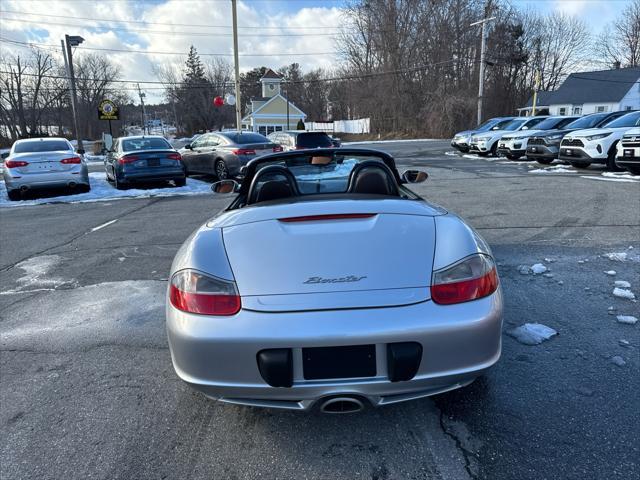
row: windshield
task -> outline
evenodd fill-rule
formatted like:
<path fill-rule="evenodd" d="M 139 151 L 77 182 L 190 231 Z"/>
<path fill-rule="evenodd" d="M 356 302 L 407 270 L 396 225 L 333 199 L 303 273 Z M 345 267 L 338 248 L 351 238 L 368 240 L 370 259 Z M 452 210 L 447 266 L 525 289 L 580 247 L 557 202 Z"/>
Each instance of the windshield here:
<path fill-rule="evenodd" d="M 35 140 L 33 141 L 22 142 L 14 144 L 14 153 L 50 152 L 57 151 L 68 151 L 73 149 L 68 142 L 64 140 Z"/>
<path fill-rule="evenodd" d="M 122 139 L 122 150 L 126 152 L 127 151 L 148 150 L 165 149 L 173 149 L 170 145 L 165 139 L 161 138 L 134 138 L 130 139 Z"/>
<path fill-rule="evenodd" d="M 541 130 L 546 130 L 559 128 L 564 125 L 565 125 L 573 120 L 575 120 L 571 118 L 548 118 L 540 122 L 535 128 Z"/>
<path fill-rule="evenodd" d="M 236 144 L 243 144 L 266 143 L 272 143 L 269 139 L 262 135 L 258 133 L 225 133 L 221 135 L 227 138 L 232 142 Z"/>
<path fill-rule="evenodd" d="M 526 122 L 526 124 L 521 128 L 524 130 L 532 129 L 535 126 L 537 130 L 537 125 L 541 123 L 541 122 L 545 120 L 544 118 L 535 118 Z"/>
<path fill-rule="evenodd" d="M 505 130 L 510 131 L 514 131 L 521 127 L 526 121 L 526 120 L 522 119 L 524 120 L 513 120 L 508 122 L 502 129 Z"/>
<path fill-rule="evenodd" d="M 297 147 L 304 148 L 327 148 L 333 146 L 330 137 L 326 133 L 318 132 L 311 132 L 309 133 L 301 133 L 297 135 L 296 143 Z"/>
<path fill-rule="evenodd" d="M 274 180 L 271 175 L 260 174 L 260 169 L 270 165 L 278 165 L 285 166 L 294 176 L 299 192 L 303 195 L 325 193 L 346 193 L 351 172 L 356 165 L 365 161 L 374 161 L 384 165 L 384 161 L 380 157 L 372 155 L 364 155 L 316 154 L 310 153 L 297 156 L 260 163 L 256 174 L 255 189 L 260 189 L 261 185 L 266 182 Z"/>
<path fill-rule="evenodd" d="M 611 128 L 630 127 L 637 126 L 640 119 L 640 112 L 635 112 L 623 116 L 610 123 L 606 124 L 606 128 Z"/>
<path fill-rule="evenodd" d="M 566 125 L 565 128 L 570 129 L 584 129 L 593 127 L 599 124 L 609 114 L 593 114 L 578 119 Z"/>

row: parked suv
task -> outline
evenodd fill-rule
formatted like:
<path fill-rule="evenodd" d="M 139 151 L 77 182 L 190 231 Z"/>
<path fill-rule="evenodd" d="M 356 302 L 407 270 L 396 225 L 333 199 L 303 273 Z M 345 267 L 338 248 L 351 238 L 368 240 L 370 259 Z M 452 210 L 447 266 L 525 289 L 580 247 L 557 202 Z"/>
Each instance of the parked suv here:
<path fill-rule="evenodd" d="M 289 131 L 272 132 L 268 137 L 272 142 L 281 146 L 284 151 L 318 148 L 330 148 L 334 146 L 334 144 L 330 136 L 323 132 L 312 132 L 300 130 L 293 130 Z"/>
<path fill-rule="evenodd" d="M 561 129 L 535 133 L 528 141 L 527 146 L 526 155 L 529 160 L 534 160 L 542 164 L 550 164 L 558 157 L 561 141 L 565 135 L 574 131 L 579 130 L 593 128 L 601 128 L 628 112 L 615 112 L 611 113 L 594 113 L 577 119 L 561 128 Z"/>
<path fill-rule="evenodd" d="M 633 174 L 636 175 L 640 175 L 640 128 L 634 128 L 625 132 L 617 148 L 616 165 L 620 168 L 625 168 Z"/>
<path fill-rule="evenodd" d="M 451 142 L 452 147 L 464 153 L 468 152 L 470 148 L 471 137 L 475 134 L 491 130 L 500 130 L 512 121 L 515 117 L 498 117 L 487 120 L 473 130 L 469 130 L 456 133 Z"/>
<path fill-rule="evenodd" d="M 501 137 L 511 132 L 534 129 L 535 126 L 547 118 L 546 116 L 540 116 L 538 117 L 517 117 L 499 130 L 493 130 L 473 135 L 470 144 L 470 152 L 475 153 L 481 156 L 485 156 L 490 154 L 497 156 L 498 143 Z"/>
<path fill-rule="evenodd" d="M 640 111 L 628 113 L 609 123 L 603 128 L 590 129 L 574 131 L 563 138 L 560 149 L 559 159 L 570 162 L 575 168 L 587 168 L 592 163 L 604 163 L 611 170 L 618 170 L 615 161 L 617 144 L 627 130 L 640 124 Z"/>
<path fill-rule="evenodd" d="M 570 123 L 578 118 L 577 116 L 570 117 L 564 116 L 555 116 L 553 117 L 548 117 L 544 120 L 536 125 L 533 130 L 520 131 L 514 134 L 509 134 L 502 137 L 499 142 L 497 151 L 499 155 L 503 155 L 512 160 L 516 160 L 525 155 L 529 138 L 538 133 L 549 130 L 555 130 L 563 128 L 566 124 Z"/>

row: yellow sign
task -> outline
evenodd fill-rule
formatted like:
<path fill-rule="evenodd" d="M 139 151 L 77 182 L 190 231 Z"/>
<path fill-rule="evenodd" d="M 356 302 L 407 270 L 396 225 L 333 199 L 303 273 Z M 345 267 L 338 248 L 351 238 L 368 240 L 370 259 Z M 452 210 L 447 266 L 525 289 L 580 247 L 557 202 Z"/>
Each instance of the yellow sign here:
<path fill-rule="evenodd" d="M 119 114 L 118 107 L 110 100 L 106 99 L 102 100 L 98 106 L 98 115 L 100 120 L 119 120 Z"/>

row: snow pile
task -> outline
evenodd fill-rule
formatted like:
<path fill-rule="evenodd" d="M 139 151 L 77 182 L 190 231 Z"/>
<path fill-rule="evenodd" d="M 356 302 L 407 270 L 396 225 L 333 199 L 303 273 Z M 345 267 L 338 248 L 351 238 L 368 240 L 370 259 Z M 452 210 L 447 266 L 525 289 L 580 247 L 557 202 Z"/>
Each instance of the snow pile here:
<path fill-rule="evenodd" d="M 608 270 L 610 271 L 605 271 L 604 273 L 609 276 L 614 276 L 616 275 L 616 271 L 612 270 Z"/>
<path fill-rule="evenodd" d="M 555 165 L 555 166 L 538 169 L 531 170 L 527 173 L 555 174 L 576 173 L 578 172 L 573 169 L 564 165 Z"/>
<path fill-rule="evenodd" d="M 623 366 L 626 364 L 625 360 L 620 356 L 616 355 L 616 356 L 611 357 L 611 362 L 618 366 L 622 367 Z"/>
<path fill-rule="evenodd" d="M 558 334 L 558 332 L 550 327 L 536 323 L 527 323 L 507 332 L 508 335 L 511 336 L 521 343 L 527 345 L 537 345 L 549 339 L 553 336 Z"/>
<path fill-rule="evenodd" d="M 616 297 L 624 299 L 635 300 L 635 296 L 634 293 L 629 290 L 616 287 L 613 291 L 613 295 Z"/>
<path fill-rule="evenodd" d="M 581 178 L 593 180 L 612 182 L 627 183 L 640 183 L 640 181 L 632 180 L 634 179 L 622 178 L 611 178 L 596 176 L 581 176 Z"/>
<path fill-rule="evenodd" d="M 619 323 L 634 325 L 638 322 L 638 318 L 634 316 L 628 315 L 618 315 L 616 318 Z"/>
<path fill-rule="evenodd" d="M 4 182 L 0 182 L 0 208 L 9 207 L 27 206 L 51 203 L 72 203 L 106 201 L 129 198 L 165 197 L 183 195 L 198 195 L 211 193 L 211 184 L 187 177 L 187 184 L 183 187 L 171 187 L 142 189 L 136 188 L 125 190 L 118 190 L 108 183 L 104 172 L 94 172 L 89 174 L 91 187 L 91 192 L 45 198 L 41 198 L 18 201 L 12 201 L 8 200 Z"/>
<path fill-rule="evenodd" d="M 547 267 L 540 263 L 536 263 L 538 264 L 534 264 L 531 268 L 532 272 L 537 275 L 537 274 L 541 274 L 546 272 L 547 271 Z"/>
<path fill-rule="evenodd" d="M 104 162 L 105 156 L 101 155 L 85 154 L 84 157 L 86 163 L 91 164 L 100 164 Z"/>
<path fill-rule="evenodd" d="M 533 273 L 531 267 L 530 267 L 527 265 L 521 265 L 517 267 L 518 272 L 523 275 L 528 275 L 532 273 Z"/>
<path fill-rule="evenodd" d="M 621 288 L 625 288 L 627 289 L 631 287 L 631 285 L 629 282 L 621 280 L 619 280 L 614 282 L 615 286 Z"/>
<path fill-rule="evenodd" d="M 634 175 L 629 172 L 611 172 L 608 171 L 601 174 L 604 177 L 611 178 L 639 180 L 640 182 L 640 175 Z"/>
<path fill-rule="evenodd" d="M 612 252 L 614 253 L 610 253 L 604 254 L 604 257 L 608 258 L 609 260 L 623 262 L 627 259 L 627 253 L 625 252 Z"/>

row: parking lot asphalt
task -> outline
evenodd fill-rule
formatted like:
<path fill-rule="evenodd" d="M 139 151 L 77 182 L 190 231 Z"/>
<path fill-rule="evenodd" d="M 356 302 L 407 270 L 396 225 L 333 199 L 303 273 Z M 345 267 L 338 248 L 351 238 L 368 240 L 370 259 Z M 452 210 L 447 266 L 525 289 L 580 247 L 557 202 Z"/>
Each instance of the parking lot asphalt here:
<path fill-rule="evenodd" d="M 502 359 L 489 373 L 466 388 L 433 397 L 349 415 L 286 412 L 219 404 L 187 388 L 173 372 L 164 329 L 164 293 L 172 256 L 189 234 L 230 200 L 207 195 L 115 200 L 106 202 L 55 204 L 0 209 L 0 478 L 110 479 L 203 478 L 228 479 L 276 478 L 281 479 L 617 479 L 639 478 L 638 412 L 640 384 L 640 324 L 620 324 L 617 315 L 639 315 L 638 302 L 612 296 L 615 281 L 628 281 L 636 297 L 640 296 L 640 182 L 604 177 L 600 168 L 577 172 L 567 168 L 531 174 L 541 166 L 501 159 L 484 159 L 454 154 L 445 140 L 372 144 L 396 156 L 400 168 L 423 167 L 431 178 L 413 190 L 465 218 L 493 247 L 506 300 Z M 522 344 L 507 333 L 524 323 L 543 323 L 559 333 L 539 346 Z M 532 274 L 527 268 L 540 262 L 548 269 L 545 276 Z"/>

